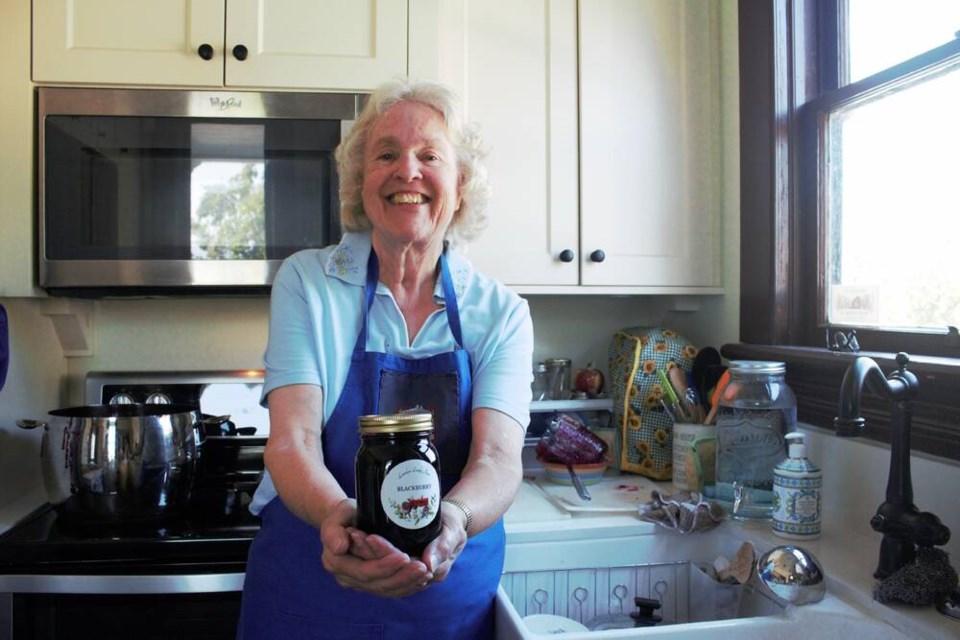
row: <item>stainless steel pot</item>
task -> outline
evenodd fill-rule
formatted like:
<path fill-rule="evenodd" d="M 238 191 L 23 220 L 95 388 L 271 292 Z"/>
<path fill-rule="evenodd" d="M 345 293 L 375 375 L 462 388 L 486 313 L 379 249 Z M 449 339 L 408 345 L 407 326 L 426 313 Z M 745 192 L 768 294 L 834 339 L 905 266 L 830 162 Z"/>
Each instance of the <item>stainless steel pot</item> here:
<path fill-rule="evenodd" d="M 44 422 L 22 420 L 17 423 L 23 428 L 45 427 L 41 458 L 44 479 L 50 501 L 67 514 L 81 518 L 121 522 L 161 518 L 182 508 L 189 499 L 198 458 L 197 426 L 201 416 L 200 411 L 188 406 L 151 404 L 147 405 L 95 405 L 54 410 L 49 415 L 69 420 L 60 436 Z M 64 463 L 68 470 L 71 497 L 64 501 L 61 477 Z"/>

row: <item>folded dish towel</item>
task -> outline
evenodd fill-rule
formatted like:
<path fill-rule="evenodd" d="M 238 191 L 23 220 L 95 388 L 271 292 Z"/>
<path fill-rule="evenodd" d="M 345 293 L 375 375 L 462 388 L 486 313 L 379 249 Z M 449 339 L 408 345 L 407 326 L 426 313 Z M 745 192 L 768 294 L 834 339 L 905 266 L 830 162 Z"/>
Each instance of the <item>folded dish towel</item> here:
<path fill-rule="evenodd" d="M 698 492 L 681 491 L 674 495 L 664 494 L 654 489 L 651 493 L 652 500 L 639 508 L 640 518 L 683 534 L 710 530 L 722 521 L 724 516 L 723 508 L 717 503 L 707 500 Z"/>

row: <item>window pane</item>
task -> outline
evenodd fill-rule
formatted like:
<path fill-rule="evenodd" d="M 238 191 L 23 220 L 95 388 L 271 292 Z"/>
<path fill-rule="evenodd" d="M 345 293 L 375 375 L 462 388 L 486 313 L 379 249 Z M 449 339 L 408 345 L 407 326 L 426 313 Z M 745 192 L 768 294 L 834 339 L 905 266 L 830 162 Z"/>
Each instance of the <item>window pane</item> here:
<path fill-rule="evenodd" d="M 941 45 L 953 40 L 960 27 L 960 0 L 848 0 L 847 29 L 848 45 L 849 82 L 854 82 Z"/>
<path fill-rule="evenodd" d="M 960 64 L 948 71 L 877 99 L 835 112 L 828 121 L 826 165 L 830 173 L 827 180 L 828 244 L 828 321 L 835 324 L 911 328 L 941 328 L 960 325 L 960 174 L 957 161 L 960 148 L 960 118 L 956 117 L 960 99 Z"/>

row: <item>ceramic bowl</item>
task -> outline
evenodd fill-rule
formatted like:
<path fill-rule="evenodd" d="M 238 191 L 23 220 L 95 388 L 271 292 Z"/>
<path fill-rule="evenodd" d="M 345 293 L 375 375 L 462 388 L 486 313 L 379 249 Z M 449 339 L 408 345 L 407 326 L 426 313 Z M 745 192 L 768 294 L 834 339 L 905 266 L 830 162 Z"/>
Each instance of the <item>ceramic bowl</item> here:
<path fill-rule="evenodd" d="M 601 462 L 590 464 L 577 464 L 573 465 L 573 469 L 585 485 L 597 484 L 600 481 L 610 464 L 610 460 L 605 460 Z M 557 463 L 542 461 L 542 464 L 546 472 L 546 477 L 553 482 L 566 485 L 572 485 L 573 483 L 566 465 Z"/>

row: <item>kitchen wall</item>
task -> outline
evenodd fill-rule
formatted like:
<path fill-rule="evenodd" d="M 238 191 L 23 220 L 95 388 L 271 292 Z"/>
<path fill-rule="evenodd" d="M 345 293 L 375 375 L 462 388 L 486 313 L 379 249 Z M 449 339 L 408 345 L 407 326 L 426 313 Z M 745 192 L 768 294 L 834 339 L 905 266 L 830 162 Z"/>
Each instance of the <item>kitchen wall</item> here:
<path fill-rule="evenodd" d="M 16 426 L 16 420 L 23 418 L 46 420 L 46 411 L 58 407 L 65 387 L 66 361 L 63 357 L 51 321 L 40 314 L 41 301 L 29 299 L 0 299 L 8 314 L 10 342 L 10 364 L 5 384 L 0 393 L 0 531 L 33 508 L 44 501 L 40 471 L 40 442 L 42 433 L 40 429 L 26 431 Z"/>

